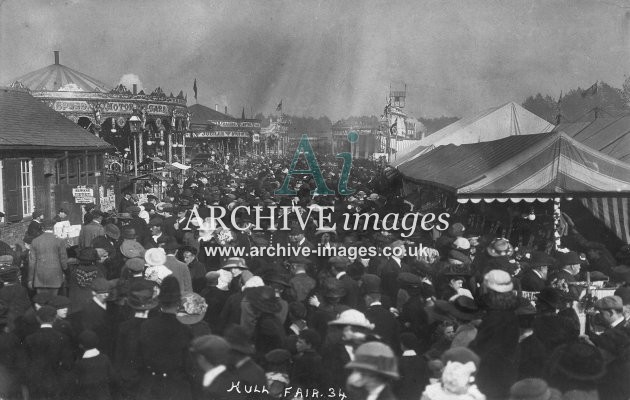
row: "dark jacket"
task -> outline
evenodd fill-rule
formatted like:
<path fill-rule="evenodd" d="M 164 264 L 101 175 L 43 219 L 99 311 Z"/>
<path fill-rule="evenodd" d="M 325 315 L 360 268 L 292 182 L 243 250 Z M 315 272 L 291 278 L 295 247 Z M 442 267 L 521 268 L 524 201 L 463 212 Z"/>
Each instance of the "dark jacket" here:
<path fill-rule="evenodd" d="M 383 342 L 387 344 L 396 352 L 398 352 L 399 346 L 399 328 L 398 321 L 391 312 L 382 305 L 378 304 L 369 306 L 365 314 L 366 318 L 375 325 L 373 332 L 382 338 Z"/>
<path fill-rule="evenodd" d="M 140 357 L 142 374 L 137 399 L 142 400 L 147 399 L 158 399 L 170 400 L 175 398 L 185 400 L 191 399 L 191 390 L 190 383 L 187 377 L 187 369 L 192 365 L 189 358 L 189 346 L 193 336 L 189 328 L 179 322 L 174 314 L 161 313 L 141 324 L 140 337 Z"/>
<path fill-rule="evenodd" d="M 291 384 L 303 388 L 317 388 L 322 387 L 322 379 L 324 374 L 322 357 L 315 350 L 309 350 L 294 356 L 290 375 L 291 379 Z"/>
<path fill-rule="evenodd" d="M 522 290 L 526 291 L 539 292 L 546 287 L 546 281 L 536 274 L 532 268 L 523 273 L 521 277 L 521 286 Z"/>
<path fill-rule="evenodd" d="M 380 275 L 383 294 L 387 295 L 391 299 L 396 299 L 399 287 L 397 279 L 400 272 L 401 268 L 391 257 L 383 267 Z"/>
<path fill-rule="evenodd" d="M 25 372 L 26 385 L 28 386 L 31 397 L 35 399 L 58 396 L 67 393 L 72 359 L 72 350 L 69 344 L 69 339 L 63 334 L 50 327 L 43 327 L 27 337 L 24 343 L 27 366 Z"/>
<path fill-rule="evenodd" d="M 75 390 L 72 398 L 80 400 L 108 400 L 112 399 L 111 388 L 115 380 L 115 374 L 110 361 L 108 357 L 103 353 L 91 358 L 82 358 L 76 361 L 73 369 L 73 373 L 75 381 Z"/>
<path fill-rule="evenodd" d="M 65 242 L 58 238 L 51 232 L 44 232 L 32 241 L 31 247 L 29 252 L 28 279 L 34 288 L 60 288 L 64 282 L 64 276 L 63 272 L 67 267 L 67 255 Z"/>
<path fill-rule="evenodd" d="M 398 398 L 403 399 L 419 399 L 421 396 L 425 388 L 429 383 L 429 379 L 431 375 L 426 361 L 422 356 L 416 355 L 409 355 L 400 357 L 399 368 L 400 379 L 393 384 L 394 391 Z"/>
<path fill-rule="evenodd" d="M 348 274 L 344 273 L 339 279 L 344 288 L 346 292 L 346 296 L 342 299 L 342 303 L 348 306 L 349 308 L 356 309 L 361 301 L 360 296 L 360 291 L 359 286 L 357 281 L 351 278 Z"/>
<path fill-rule="evenodd" d="M 98 349 L 103 353 L 108 355 L 113 355 L 113 343 L 115 331 L 114 323 L 114 319 L 111 315 L 112 310 L 109 309 L 109 304 L 107 310 L 101 308 L 93 299 L 85 305 L 82 310 L 69 316 L 69 319 L 73 326 L 77 337 L 85 330 L 91 330 L 95 332 L 99 339 Z"/>

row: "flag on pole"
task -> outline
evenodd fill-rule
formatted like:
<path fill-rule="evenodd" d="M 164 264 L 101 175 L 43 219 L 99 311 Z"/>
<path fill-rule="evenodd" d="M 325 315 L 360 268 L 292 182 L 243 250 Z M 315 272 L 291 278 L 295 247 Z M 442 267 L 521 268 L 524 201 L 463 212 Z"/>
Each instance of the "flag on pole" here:
<path fill-rule="evenodd" d="M 242 111 L 242 115 L 241 119 L 243 119 L 244 121 L 245 117 L 245 110 L 243 106 Z"/>
<path fill-rule="evenodd" d="M 197 87 L 196 78 L 195 78 L 193 86 L 194 95 L 195 99 L 196 102 L 197 100 L 197 94 L 198 92 Z"/>
<path fill-rule="evenodd" d="M 281 100 L 276 109 L 277 112 L 281 112 L 282 110 L 282 100 Z"/>
<path fill-rule="evenodd" d="M 581 93 L 581 95 L 583 98 L 588 96 L 597 94 L 598 88 L 598 84 L 597 82 Z"/>

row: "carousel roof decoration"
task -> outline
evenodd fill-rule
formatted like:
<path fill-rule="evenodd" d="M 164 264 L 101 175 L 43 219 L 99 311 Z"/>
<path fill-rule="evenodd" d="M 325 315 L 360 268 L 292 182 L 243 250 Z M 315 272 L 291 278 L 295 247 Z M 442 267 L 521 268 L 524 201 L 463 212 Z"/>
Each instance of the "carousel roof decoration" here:
<path fill-rule="evenodd" d="M 11 87 L 9 88 L 19 89 L 23 89 L 30 92 L 30 90 L 21 82 L 17 80 L 7 86 Z"/>
<path fill-rule="evenodd" d="M 183 99 L 185 98 L 183 92 L 183 90 L 180 90 L 179 94 L 177 96 L 178 99 Z"/>
<path fill-rule="evenodd" d="M 127 89 L 123 84 L 120 84 L 117 86 L 108 93 L 117 94 L 132 95 L 132 92 Z"/>
<path fill-rule="evenodd" d="M 157 87 L 151 94 L 151 96 L 160 97 L 166 97 L 166 96 L 161 88 L 162 87 Z M 171 97 L 173 97 L 172 94 Z"/>
<path fill-rule="evenodd" d="M 88 75 L 68 67 L 59 63 L 59 54 L 55 51 L 55 63 L 45 67 L 21 76 L 15 79 L 32 91 L 67 91 L 90 92 L 104 93 L 110 90 L 106 84 Z"/>

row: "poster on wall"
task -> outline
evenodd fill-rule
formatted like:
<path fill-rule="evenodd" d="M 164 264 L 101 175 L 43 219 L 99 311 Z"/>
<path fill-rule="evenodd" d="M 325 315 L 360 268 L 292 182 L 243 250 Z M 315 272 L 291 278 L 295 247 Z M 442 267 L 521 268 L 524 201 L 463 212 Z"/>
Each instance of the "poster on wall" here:
<path fill-rule="evenodd" d="M 89 204 L 95 202 L 94 191 L 93 189 L 85 186 L 78 186 L 72 189 L 72 192 L 75 199 L 75 204 Z"/>

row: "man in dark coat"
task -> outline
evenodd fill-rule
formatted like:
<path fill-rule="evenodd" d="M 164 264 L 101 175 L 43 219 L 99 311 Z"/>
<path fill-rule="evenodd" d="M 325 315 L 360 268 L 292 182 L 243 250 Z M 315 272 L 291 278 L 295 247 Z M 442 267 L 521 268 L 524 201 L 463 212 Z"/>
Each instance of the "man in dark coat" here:
<path fill-rule="evenodd" d="M 534 251 L 531 255 L 530 259 L 526 261 L 530 268 L 523 273 L 521 277 L 521 288 L 525 291 L 539 292 L 546 286 L 548 269 L 555 264 L 555 259 L 543 252 L 539 251 Z"/>
<path fill-rule="evenodd" d="M 382 281 L 382 288 L 383 294 L 388 296 L 393 302 L 397 297 L 399 286 L 397 278 L 402 268 L 402 258 L 406 253 L 404 241 L 396 240 L 389 246 L 392 253 L 387 262 L 383 267 L 381 271 L 380 277 Z M 401 255 L 397 258 L 396 254 Z"/>
<path fill-rule="evenodd" d="M 144 243 L 145 250 L 146 249 L 159 247 L 160 239 L 166 235 L 163 232 L 163 223 L 164 223 L 162 219 L 158 217 L 153 217 L 149 222 L 148 226 L 151 234 L 147 237 Z"/>
<path fill-rule="evenodd" d="M 136 202 L 133 199 L 130 192 L 126 191 L 125 191 L 121 200 L 119 204 L 118 210 L 120 214 L 121 213 L 128 212 L 127 209 L 133 206 L 136 206 Z"/>
<path fill-rule="evenodd" d="M 360 294 L 358 282 L 351 277 L 346 273 L 346 269 L 351 262 L 347 257 L 340 257 L 336 256 L 329 259 L 329 264 L 331 269 L 331 273 L 341 282 L 346 294 L 341 302 L 351 308 L 355 309 L 358 307 L 360 299 Z"/>
<path fill-rule="evenodd" d="M 365 313 L 366 318 L 374 325 L 374 333 L 380 337 L 388 345 L 393 349 L 399 350 L 399 327 L 398 322 L 392 313 L 381 304 L 381 298 L 380 287 L 381 281 L 376 275 L 367 274 L 363 279 L 363 283 L 362 290 L 364 294 L 364 298 L 367 309 Z"/>
<path fill-rule="evenodd" d="M 191 273 L 186 264 L 178 260 L 175 255 L 177 251 L 180 247 L 178 243 L 173 240 L 170 240 L 163 246 L 166 253 L 166 261 L 164 265 L 171 271 L 174 277 L 176 277 L 179 283 L 181 292 L 184 294 L 193 292 Z"/>
<path fill-rule="evenodd" d="M 188 351 L 192 336 L 191 330 L 177 320 L 176 314 L 181 302 L 181 294 L 179 284 L 176 278 L 169 275 L 162 282 L 161 290 L 158 297 L 161 307 L 161 312 L 156 316 L 146 321 L 141 325 L 140 334 L 140 357 L 142 373 L 137 396 L 137 400 L 166 400 L 177 399 L 188 400 L 192 399 L 191 388 L 187 375 L 190 367 L 190 359 Z"/>
<path fill-rule="evenodd" d="M 118 329 L 114 360 L 114 365 L 119 372 L 121 383 L 121 391 L 124 398 L 133 398 L 136 391 L 142 371 L 140 369 L 141 362 L 140 357 L 140 344 L 141 326 L 148 318 L 149 310 L 154 309 L 157 305 L 156 293 L 153 282 L 142 279 L 134 279 L 129 285 L 126 295 L 126 303 L 134 312 L 133 317 L 121 323 Z"/>
<path fill-rule="evenodd" d="M 38 236 L 43 232 L 43 228 L 42 224 L 44 220 L 44 213 L 40 210 L 35 210 L 32 215 L 32 220 L 29 225 L 27 229 L 26 235 L 32 238 L 36 238 Z"/>
<path fill-rule="evenodd" d="M 214 335 L 206 335 L 193 339 L 191 346 L 191 352 L 197 364 L 204 372 L 202 383 L 203 390 L 201 398 L 205 399 L 220 400 L 226 400 L 243 398 L 244 394 L 244 385 L 236 388 L 233 385 L 238 385 L 239 380 L 234 374 L 232 367 L 229 363 L 229 355 L 230 347 L 228 342 L 224 338 Z"/>
<path fill-rule="evenodd" d="M 418 341 L 414 334 L 405 331 L 400 337 L 402 355 L 399 360 L 399 366 L 400 380 L 393 385 L 394 393 L 401 399 L 419 399 L 424 389 L 429 383 L 430 373 L 425 358 L 417 354 L 415 349 L 418 349 Z"/>
<path fill-rule="evenodd" d="M 69 316 L 77 337 L 85 330 L 90 330 L 95 332 L 99 339 L 99 351 L 111 357 L 113 354 L 113 344 L 115 328 L 112 314 L 112 310 L 108 310 L 109 305 L 107 301 L 111 288 L 111 284 L 103 278 L 97 278 L 92 281 L 91 287 L 93 296 L 92 300 L 85 305 L 82 310 Z"/>
<path fill-rule="evenodd" d="M 26 382 L 31 398 L 36 399 L 61 397 L 68 388 L 72 358 L 72 350 L 67 337 L 53 328 L 52 324 L 56 317 L 56 310 L 49 306 L 43 306 L 37 312 L 37 319 L 41 325 L 37 331 L 26 337 L 24 344 L 27 365 L 25 374 Z"/>
<path fill-rule="evenodd" d="M 103 214 L 98 210 L 93 210 L 91 214 L 92 214 L 93 218 L 90 222 L 82 226 L 79 236 L 79 247 L 83 248 L 91 246 L 92 240 L 98 236 L 102 236 L 106 235 L 104 226 L 102 224 Z"/>
<path fill-rule="evenodd" d="M 141 209 L 137 206 L 133 206 L 128 209 L 130 214 L 132 218 L 129 222 L 128 226 L 134 228 L 136 233 L 137 241 L 141 244 L 145 243 L 147 239 L 150 235 L 149 227 L 145 220 L 139 216 Z"/>

